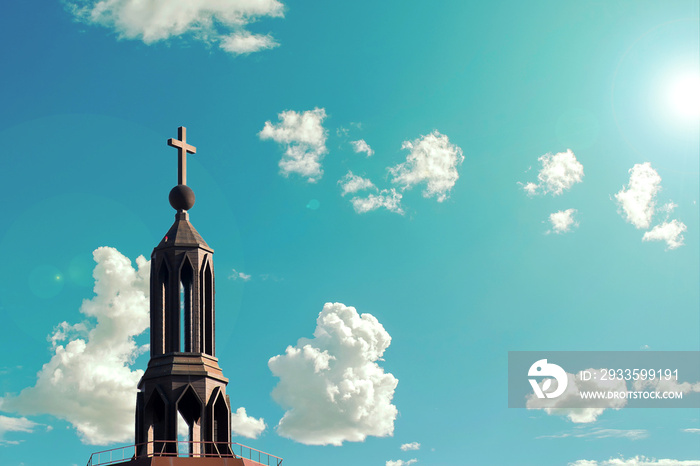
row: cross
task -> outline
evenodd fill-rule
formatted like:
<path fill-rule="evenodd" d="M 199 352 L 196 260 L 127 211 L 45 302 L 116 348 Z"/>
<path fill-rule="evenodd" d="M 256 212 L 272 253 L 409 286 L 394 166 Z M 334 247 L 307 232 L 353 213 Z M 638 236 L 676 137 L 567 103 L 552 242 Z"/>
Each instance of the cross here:
<path fill-rule="evenodd" d="M 172 138 L 168 139 L 167 144 L 172 147 L 176 147 L 178 150 L 178 184 L 186 185 L 186 159 L 187 153 L 195 154 L 197 149 L 193 146 L 186 143 L 186 127 L 178 127 L 178 139 L 174 139 Z"/>

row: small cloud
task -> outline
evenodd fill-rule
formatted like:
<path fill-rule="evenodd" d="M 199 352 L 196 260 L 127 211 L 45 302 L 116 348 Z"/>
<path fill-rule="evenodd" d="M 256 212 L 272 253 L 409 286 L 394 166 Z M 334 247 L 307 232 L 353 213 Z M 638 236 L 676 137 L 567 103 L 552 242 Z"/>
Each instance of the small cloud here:
<path fill-rule="evenodd" d="M 424 198 L 436 197 L 438 202 L 443 202 L 448 196 L 459 177 L 457 167 L 462 164 L 464 157 L 462 149 L 450 142 L 447 136 L 440 133 L 436 130 L 429 134 L 420 137 L 412 141 L 404 141 L 401 148 L 409 150 L 406 161 L 388 169 L 393 177 L 392 183 L 399 185 L 401 190 L 411 189 L 415 185 L 421 183 L 427 183 L 423 193 Z"/>
<path fill-rule="evenodd" d="M 4 438 L 5 433 L 10 432 L 18 432 L 31 433 L 38 424 L 29 420 L 24 417 L 16 418 L 18 417 L 11 417 L 0 415 L 0 445 L 7 444 L 18 444 L 20 441 L 11 441 Z"/>
<path fill-rule="evenodd" d="M 567 151 L 555 154 L 548 153 L 538 158 L 542 166 L 538 174 L 538 183 L 528 182 L 523 187 L 527 194 L 532 196 L 540 192 L 544 194 L 551 194 L 555 196 L 562 194 L 564 190 L 569 190 L 574 184 L 582 182 L 584 174 L 583 166 L 576 158 L 575 154 L 568 148 Z"/>
<path fill-rule="evenodd" d="M 536 184 L 532 182 L 527 182 L 523 187 L 523 188 L 529 196 L 534 196 L 539 188 L 540 187 Z"/>
<path fill-rule="evenodd" d="M 368 158 L 375 153 L 364 139 L 359 139 L 361 140 L 351 141 L 351 144 L 355 153 L 366 153 Z"/>
<path fill-rule="evenodd" d="M 393 434 L 394 424 L 398 411 L 391 401 L 398 381 L 392 374 L 384 372 L 378 363 L 391 342 L 391 338 L 379 321 L 369 313 L 359 314 L 355 308 L 339 303 L 326 303 L 318 316 L 313 338 L 300 338 L 295 346 L 287 346 L 285 353 L 271 358 L 268 365 L 273 375 L 280 379 L 272 394 L 273 399 L 287 411 L 277 425 L 277 434 L 307 445 L 340 445 L 346 441 L 363 442 L 367 436 L 385 437 Z"/>
<path fill-rule="evenodd" d="M 672 213 L 672 212 L 679 206 L 672 201 L 669 201 L 669 202 L 665 204 L 660 208 L 659 209 L 660 212 L 664 212 L 668 214 Z"/>
<path fill-rule="evenodd" d="M 567 373 L 568 382 L 567 387 L 563 394 L 555 398 L 547 399 L 538 399 L 534 393 L 527 396 L 526 409 L 541 409 L 550 415 L 559 415 L 564 416 L 574 423 L 593 423 L 607 409 L 619 410 L 627 404 L 627 398 L 617 398 L 606 400 L 596 400 L 597 407 L 590 407 L 591 401 L 581 397 L 580 392 L 608 391 L 621 392 L 626 392 L 627 388 L 623 380 L 602 380 L 602 370 L 587 369 L 592 375 L 591 380 L 586 381 L 576 378 L 573 374 Z M 601 408 L 601 404 L 606 405 Z"/>
<path fill-rule="evenodd" d="M 617 458 L 611 458 L 607 460 L 598 461 L 594 460 L 579 460 L 568 464 L 568 466 L 699 466 L 700 462 L 696 460 L 687 460 L 665 459 L 648 458 L 644 456 L 637 456 L 626 459 L 621 456 Z"/>
<path fill-rule="evenodd" d="M 235 269 L 232 269 L 232 273 L 230 274 L 228 278 L 233 280 L 237 280 L 248 281 L 251 279 L 251 275 L 240 272 Z"/>
<path fill-rule="evenodd" d="M 683 432 L 696 434 L 700 434 L 700 428 L 686 428 L 688 429 L 683 429 Z"/>
<path fill-rule="evenodd" d="M 160 0 L 138 1 L 116 0 L 69 0 L 64 3 L 68 11 L 80 22 L 106 27 L 117 32 L 119 38 L 142 40 L 146 45 L 176 37 L 187 37 L 210 45 L 218 42 L 223 50 L 234 54 L 249 53 L 274 47 L 278 45 L 271 35 L 250 34 L 244 27 L 264 17 L 282 17 L 284 13 L 284 5 L 276 0 L 252 1 L 226 0 L 201 0 L 194 2 L 186 0 Z"/>
<path fill-rule="evenodd" d="M 415 450 L 419 450 L 421 446 L 421 444 L 417 442 L 410 442 L 412 443 L 407 443 L 400 446 L 400 449 L 403 451 Z"/>
<path fill-rule="evenodd" d="M 231 415 L 231 429 L 236 435 L 243 436 L 248 438 L 257 439 L 260 435 L 267 427 L 263 418 L 258 419 L 248 416 L 244 407 L 239 407 L 238 410 Z"/>
<path fill-rule="evenodd" d="M 375 185 L 368 179 L 355 175 L 351 171 L 347 171 L 349 172 L 340 180 L 337 182 L 341 185 L 342 191 L 342 197 L 350 193 L 354 193 L 361 190 L 377 189 Z"/>
<path fill-rule="evenodd" d="M 279 45 L 270 34 L 263 35 L 261 34 L 253 34 L 247 31 L 240 31 L 222 38 L 220 44 L 220 48 L 228 52 L 236 54 L 247 54 L 277 47 Z"/>
<path fill-rule="evenodd" d="M 386 461 L 385 466 L 408 466 L 410 465 L 418 462 L 418 460 L 414 458 L 407 461 L 399 460 L 390 460 Z"/>
<path fill-rule="evenodd" d="M 394 187 L 389 190 L 383 189 L 377 194 L 370 194 L 366 197 L 353 197 L 350 202 L 351 202 L 355 211 L 360 214 L 372 211 L 383 207 L 390 211 L 403 215 L 404 212 L 401 205 L 402 194 L 397 192 Z"/>
<path fill-rule="evenodd" d="M 643 439 L 649 437 L 649 433 L 647 430 L 639 429 L 630 429 L 626 430 L 622 429 L 610 429 L 596 428 L 589 430 L 581 430 L 553 435 L 536 437 L 539 439 L 546 438 L 566 438 L 570 437 L 577 438 L 590 438 L 594 439 L 617 438 L 626 438 L 633 441 Z"/>
<path fill-rule="evenodd" d="M 571 227 L 577 227 L 578 223 L 574 220 L 573 216 L 578 211 L 575 209 L 568 209 L 564 211 L 560 211 L 550 214 L 549 219 L 552 226 L 552 230 L 548 231 L 547 233 L 553 232 L 557 234 L 565 233 L 571 231 Z"/>
<path fill-rule="evenodd" d="M 642 241 L 665 241 L 667 245 L 667 250 L 672 250 L 684 245 L 684 238 L 683 234 L 687 229 L 686 225 L 675 219 L 670 222 L 664 222 L 661 224 L 655 226 L 649 231 L 644 234 Z"/>
<path fill-rule="evenodd" d="M 625 220 L 639 229 L 644 229 L 649 228 L 655 209 L 655 199 L 657 194 L 661 188 L 661 178 L 656 171 L 652 168 L 650 163 L 636 164 L 629 170 L 630 176 L 629 182 L 627 186 L 623 188 L 614 196 L 621 210 Z"/>
<path fill-rule="evenodd" d="M 261 140 L 271 139 L 286 149 L 279 165 L 281 174 L 286 177 L 293 173 L 306 177 L 308 182 L 315 182 L 320 179 L 323 173 L 320 162 L 328 152 L 326 145 L 327 133 L 322 124 L 327 115 L 324 108 L 298 112 L 292 110 L 284 111 L 278 114 L 279 123 L 277 125 L 268 120 L 259 134 Z"/>

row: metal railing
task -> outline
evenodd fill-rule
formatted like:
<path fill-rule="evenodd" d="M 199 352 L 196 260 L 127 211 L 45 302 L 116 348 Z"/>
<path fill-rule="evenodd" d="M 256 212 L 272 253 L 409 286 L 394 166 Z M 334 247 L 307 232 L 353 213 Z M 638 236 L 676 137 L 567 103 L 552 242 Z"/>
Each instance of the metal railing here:
<path fill-rule="evenodd" d="M 266 466 L 280 466 L 283 459 L 274 455 L 234 442 L 203 442 L 161 440 L 114 448 L 109 450 L 92 453 L 86 466 L 97 466 L 108 465 L 127 461 L 141 457 L 169 457 L 232 458 L 244 458 Z"/>

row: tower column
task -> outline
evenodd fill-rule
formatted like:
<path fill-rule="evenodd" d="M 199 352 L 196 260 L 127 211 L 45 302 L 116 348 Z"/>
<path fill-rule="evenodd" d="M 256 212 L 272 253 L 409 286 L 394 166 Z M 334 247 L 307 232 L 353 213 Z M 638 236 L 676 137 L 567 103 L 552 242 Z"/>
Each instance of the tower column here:
<path fill-rule="evenodd" d="M 228 381 L 223 374 L 214 355 L 215 341 L 214 280 L 213 251 L 189 221 L 188 211 L 194 204 L 194 193 L 186 184 L 186 155 L 195 153 L 197 149 L 185 142 L 185 128 L 180 127 L 178 140 L 170 139 L 168 145 L 178 148 L 178 185 L 172 189 L 169 196 L 170 204 L 176 211 L 174 223 L 152 253 L 150 314 L 151 332 L 151 357 L 147 369 L 139 383 L 136 411 L 136 432 L 137 456 L 172 455 L 187 449 L 189 456 L 198 456 L 208 453 L 231 457 L 230 442 L 230 405 L 225 391 Z M 178 420 L 180 416 L 187 425 L 189 434 L 187 443 L 178 444 Z"/>

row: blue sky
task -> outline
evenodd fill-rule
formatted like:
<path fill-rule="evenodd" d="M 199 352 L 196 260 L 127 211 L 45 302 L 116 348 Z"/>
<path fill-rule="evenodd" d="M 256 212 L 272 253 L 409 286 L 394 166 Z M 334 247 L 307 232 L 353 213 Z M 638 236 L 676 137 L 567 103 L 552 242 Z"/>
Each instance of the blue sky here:
<path fill-rule="evenodd" d="M 174 221 L 166 196 L 176 181 L 176 151 L 165 144 L 184 125 L 198 154 L 188 157 L 188 182 L 198 198 L 189 218 L 216 253 L 217 356 L 229 381 L 228 391 L 240 434 L 234 440 L 285 458 L 285 464 L 389 465 L 700 465 L 699 409 L 607 409 L 583 421 L 570 413 L 507 408 L 507 351 L 700 350 L 698 215 L 700 133 L 699 6 L 697 1 L 374 2 L 216 1 L 137 2 L 124 0 L 66 2 L 13 2 L 1 17 L 3 85 L 0 91 L 1 190 L 4 200 L 0 239 L 5 265 L 1 270 L 0 461 L 3 465 L 84 464 L 92 452 L 130 443 L 135 384 L 148 361 L 144 286 L 150 253 Z"/>

